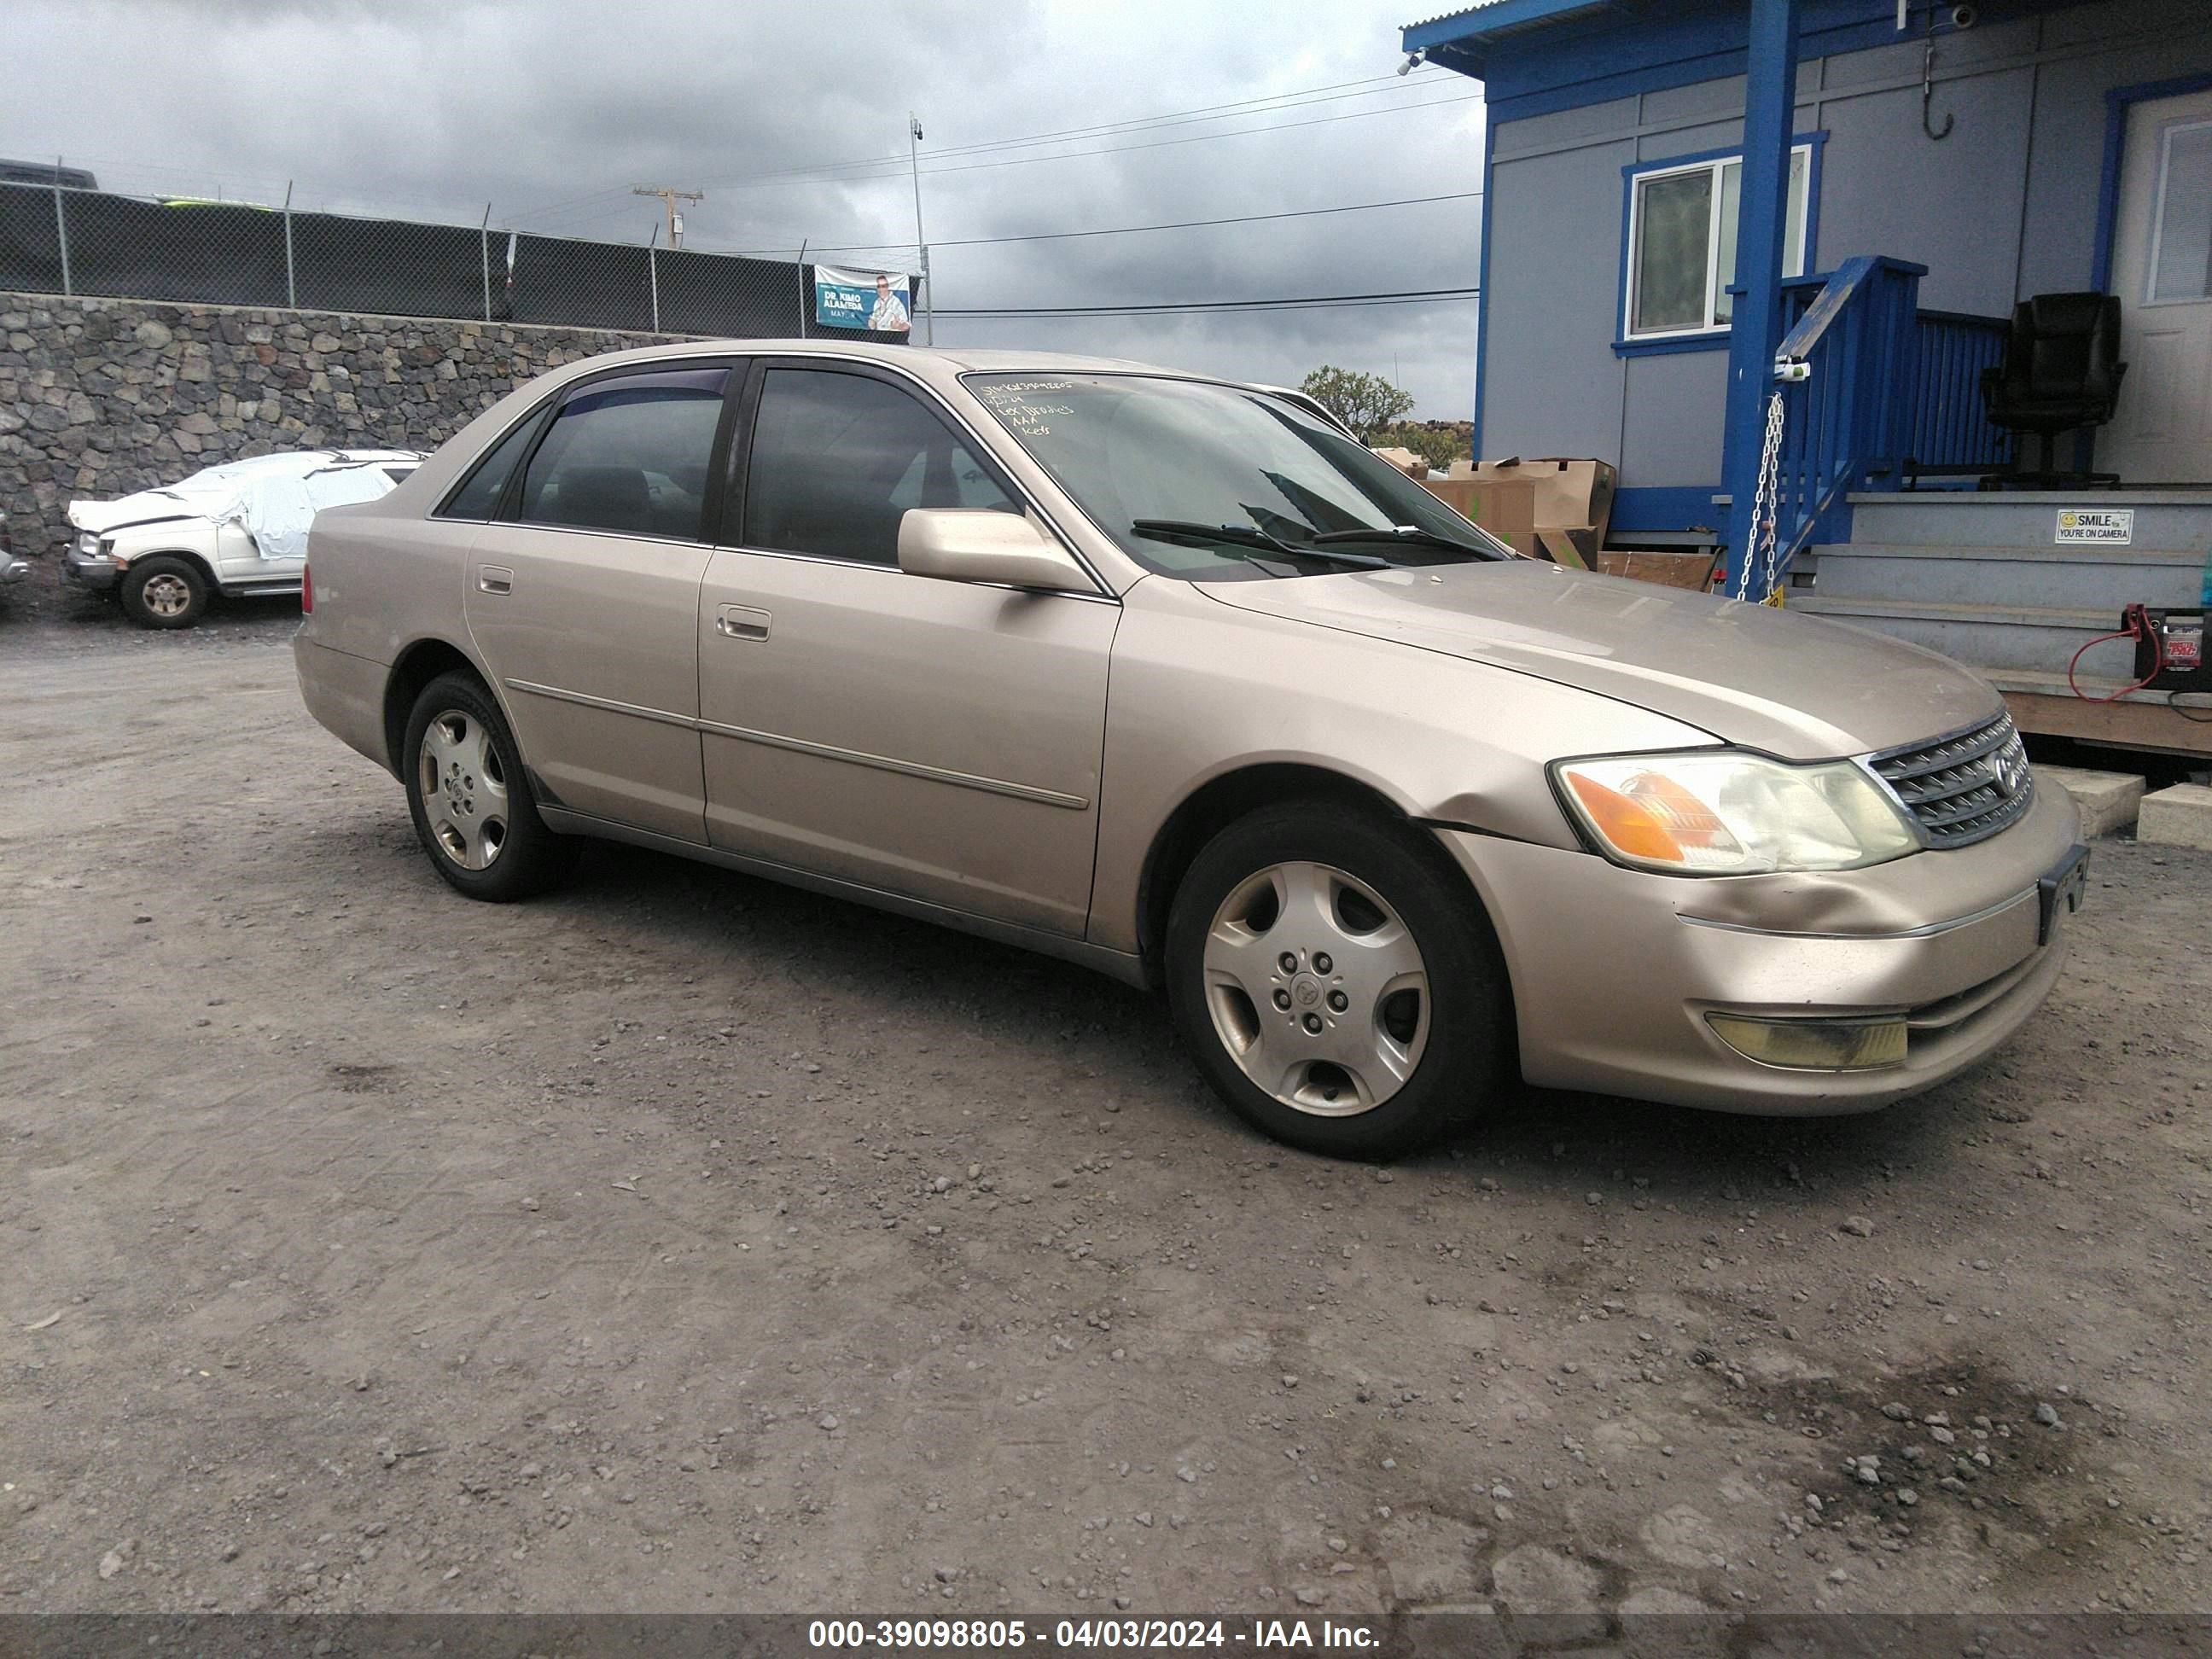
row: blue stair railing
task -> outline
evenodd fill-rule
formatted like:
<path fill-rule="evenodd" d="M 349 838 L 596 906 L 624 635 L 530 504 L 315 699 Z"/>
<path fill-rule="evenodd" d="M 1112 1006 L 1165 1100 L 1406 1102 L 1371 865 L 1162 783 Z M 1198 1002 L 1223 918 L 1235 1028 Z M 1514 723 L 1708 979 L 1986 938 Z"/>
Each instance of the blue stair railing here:
<path fill-rule="evenodd" d="M 1905 486 L 1911 489 L 1920 477 L 1978 475 L 2010 471 L 2014 460 L 2012 434 L 1989 422 L 1980 386 L 1984 370 L 2000 365 L 2010 326 L 2008 318 L 1923 309 L 1917 313 L 1917 360 L 1911 385 L 1910 423 L 1905 442 Z"/>
<path fill-rule="evenodd" d="M 1812 542 L 1848 539 L 1851 491 L 1901 488 L 1910 422 L 1909 392 L 1918 368 L 1917 289 L 1926 267 L 1884 256 L 1848 259 L 1826 278 L 1796 279 L 1784 283 L 1784 337 L 1776 353 L 1777 389 L 1784 400 L 1783 429 L 1778 459 L 1773 581 L 1779 584 L 1796 554 Z M 1769 589 L 1764 559 L 1746 562 L 1745 598 L 1763 599 Z"/>

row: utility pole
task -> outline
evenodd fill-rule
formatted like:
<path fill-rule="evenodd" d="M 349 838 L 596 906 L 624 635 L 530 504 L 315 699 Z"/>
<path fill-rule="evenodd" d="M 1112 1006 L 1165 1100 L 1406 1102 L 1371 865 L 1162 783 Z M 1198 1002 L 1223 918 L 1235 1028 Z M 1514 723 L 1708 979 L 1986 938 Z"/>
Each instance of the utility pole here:
<path fill-rule="evenodd" d="M 924 298 L 928 307 L 925 320 L 925 343 L 933 346 L 934 290 L 930 271 L 929 252 L 923 226 L 918 165 L 918 144 L 924 136 L 919 119 L 909 112 L 910 167 L 914 193 L 917 242 Z"/>
<path fill-rule="evenodd" d="M 672 248 L 680 248 L 683 232 L 682 218 L 676 204 L 680 201 L 696 202 L 703 198 L 703 192 L 643 186 L 635 186 L 633 194 L 662 198 L 665 207 Z"/>

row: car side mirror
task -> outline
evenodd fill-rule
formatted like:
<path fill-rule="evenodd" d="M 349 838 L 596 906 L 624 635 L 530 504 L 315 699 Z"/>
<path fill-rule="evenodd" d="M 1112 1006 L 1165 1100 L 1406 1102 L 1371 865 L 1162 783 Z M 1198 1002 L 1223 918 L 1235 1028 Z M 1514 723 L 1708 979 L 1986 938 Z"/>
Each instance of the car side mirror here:
<path fill-rule="evenodd" d="M 899 567 L 907 574 L 957 581 L 1005 585 L 1029 590 L 1095 592 L 1095 584 L 1068 552 L 1024 515 L 988 509 L 915 508 L 902 514 L 897 543 Z"/>

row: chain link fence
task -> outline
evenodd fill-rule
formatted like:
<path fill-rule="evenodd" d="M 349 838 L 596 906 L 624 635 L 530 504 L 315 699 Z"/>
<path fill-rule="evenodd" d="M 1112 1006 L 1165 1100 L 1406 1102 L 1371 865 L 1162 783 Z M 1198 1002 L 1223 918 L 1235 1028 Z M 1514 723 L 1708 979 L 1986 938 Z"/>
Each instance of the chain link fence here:
<path fill-rule="evenodd" d="M 908 337 L 823 326 L 813 319 L 814 267 L 799 262 L 550 236 L 493 228 L 422 222 L 185 198 L 141 197 L 58 185 L 0 183 L 0 290 L 85 297 L 557 325 L 623 331 L 745 337 L 839 337 L 903 343 Z"/>

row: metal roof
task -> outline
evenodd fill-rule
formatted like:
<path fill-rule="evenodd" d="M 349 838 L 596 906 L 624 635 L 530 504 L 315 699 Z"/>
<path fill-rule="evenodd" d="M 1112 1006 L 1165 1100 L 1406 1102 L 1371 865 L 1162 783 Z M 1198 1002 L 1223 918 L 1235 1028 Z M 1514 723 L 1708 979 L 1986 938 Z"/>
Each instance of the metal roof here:
<path fill-rule="evenodd" d="M 1443 66 L 1480 76 L 1483 48 L 1512 35 L 1536 33 L 1572 17 L 1609 10 L 1608 0 L 1481 0 L 1480 3 L 1402 27 L 1401 44 L 1404 50 L 1430 52 Z"/>
<path fill-rule="evenodd" d="M 1424 27 L 1430 25 L 1467 17 L 1496 4 L 1500 3 L 1500 0 L 1476 0 L 1476 3 L 1456 10 L 1415 21 L 1401 26 L 1402 30 Z"/>

